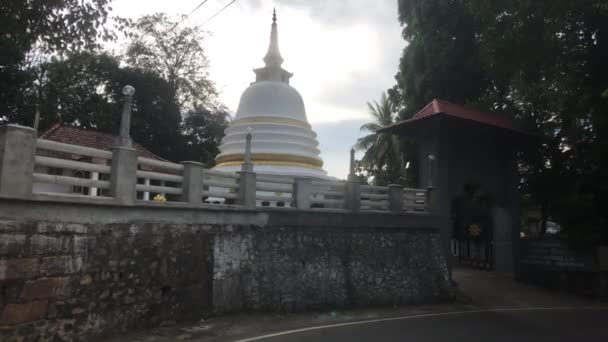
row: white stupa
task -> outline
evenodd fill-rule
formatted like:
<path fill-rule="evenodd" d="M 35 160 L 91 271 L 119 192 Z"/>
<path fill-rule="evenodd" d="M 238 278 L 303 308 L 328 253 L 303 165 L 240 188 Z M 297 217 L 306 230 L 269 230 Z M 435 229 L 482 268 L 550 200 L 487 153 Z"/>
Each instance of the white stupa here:
<path fill-rule="evenodd" d="M 269 48 L 264 60 L 266 66 L 255 70 L 256 80 L 242 94 L 235 118 L 225 131 L 225 135 L 219 148 L 221 153 L 216 157 L 216 170 L 231 172 L 240 171 L 244 160 L 245 140 L 248 129 L 252 131 L 252 160 L 255 172 L 260 173 L 320 178 L 326 178 L 327 174 L 322 168 L 323 164 L 315 134 L 307 120 L 304 103 L 297 90 L 289 85 L 289 80 L 293 74 L 282 68 L 283 59 L 279 53 L 276 13 L 274 13 Z"/>

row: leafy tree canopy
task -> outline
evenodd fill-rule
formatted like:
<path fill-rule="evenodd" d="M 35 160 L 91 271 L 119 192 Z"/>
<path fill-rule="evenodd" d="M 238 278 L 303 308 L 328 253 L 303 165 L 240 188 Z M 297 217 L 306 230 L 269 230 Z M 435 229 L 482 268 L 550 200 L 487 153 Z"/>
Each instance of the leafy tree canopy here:
<path fill-rule="evenodd" d="M 177 21 L 172 20 L 162 13 L 146 16 L 138 20 L 132 27 L 132 38 L 126 53 L 126 61 L 131 67 L 152 71 L 164 78 L 175 91 L 175 97 L 182 108 L 192 109 L 211 105 L 217 94 L 215 87 L 208 74 L 208 62 L 203 44 L 204 40 L 203 33 L 196 28 L 178 25 Z"/>
<path fill-rule="evenodd" d="M 532 196 L 541 207 L 545 217 L 552 215 L 567 227 L 593 227 L 597 231 L 606 230 L 608 223 L 605 210 L 608 186 L 608 100 L 602 95 L 608 87 L 608 8 L 605 1 L 595 0 L 570 1 L 566 0 L 506 0 L 492 1 L 470 0 L 399 0 L 399 19 L 404 26 L 403 35 L 408 44 L 403 53 L 395 87 L 389 90 L 390 98 L 397 104 L 402 118 L 409 117 L 434 97 L 472 105 L 516 118 L 529 129 L 545 137 L 542 144 L 537 148 L 522 154 L 520 163 L 523 180 L 523 190 Z"/>

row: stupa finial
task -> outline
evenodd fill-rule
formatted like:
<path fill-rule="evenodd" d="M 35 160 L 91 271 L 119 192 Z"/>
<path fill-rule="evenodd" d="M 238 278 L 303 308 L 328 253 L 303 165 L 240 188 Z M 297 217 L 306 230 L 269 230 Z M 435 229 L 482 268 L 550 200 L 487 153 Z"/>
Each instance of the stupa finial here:
<path fill-rule="evenodd" d="M 272 24 L 270 42 L 269 46 L 268 51 L 264 59 L 266 66 L 279 66 L 283 63 L 283 59 L 281 55 L 279 50 L 278 37 L 278 30 L 276 20 L 277 22 L 276 13 L 276 8 L 273 12 L 273 20 Z"/>
<path fill-rule="evenodd" d="M 289 84 L 289 80 L 293 75 L 281 67 L 283 60 L 279 50 L 277 20 L 276 9 L 273 9 L 272 23 L 271 28 L 270 42 L 267 53 L 263 59 L 265 63 L 265 67 L 253 70 L 256 74 L 256 82 L 267 81 L 283 82 Z"/>

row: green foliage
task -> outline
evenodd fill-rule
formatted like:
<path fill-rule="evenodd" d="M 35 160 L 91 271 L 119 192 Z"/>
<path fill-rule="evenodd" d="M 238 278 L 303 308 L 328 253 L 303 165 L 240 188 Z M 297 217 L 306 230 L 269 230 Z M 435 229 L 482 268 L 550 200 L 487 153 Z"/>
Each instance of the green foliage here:
<path fill-rule="evenodd" d="M 213 166 L 215 156 L 220 152 L 218 148 L 220 144 L 225 130 L 228 126 L 229 115 L 227 111 L 221 108 L 214 111 L 203 108 L 198 108 L 189 111 L 186 113 L 183 124 L 183 132 L 185 139 L 185 150 L 181 160 L 188 160 L 197 161 L 202 163 L 209 167 Z"/>
<path fill-rule="evenodd" d="M 389 91 L 391 99 L 398 104 L 402 118 L 407 118 L 434 97 L 470 104 L 518 119 L 529 130 L 542 136 L 540 145 L 521 154 L 520 162 L 524 192 L 529 193 L 547 216 L 552 216 L 569 229 L 588 229 L 599 231 L 607 229 L 606 200 L 608 193 L 608 99 L 602 96 L 608 86 L 608 6 L 601 0 L 554 0 L 550 1 L 522 0 L 483 1 L 479 0 L 399 0 L 400 22 L 405 25 L 403 36 L 408 42 L 402 57 L 396 86 Z"/>
<path fill-rule="evenodd" d="M 126 53 L 126 63 L 135 68 L 152 71 L 164 78 L 175 90 L 175 95 L 180 107 L 191 109 L 211 105 L 217 94 L 213 82 L 209 79 L 208 70 L 208 62 L 203 43 L 203 32 L 195 28 L 179 25 L 164 14 L 160 13 L 142 17 L 132 26 L 131 41 Z"/>
<path fill-rule="evenodd" d="M 7 33 L 0 34 L 0 47 L 12 47 L 1 57 L 0 76 L 0 123 L 9 122 L 32 126 L 37 104 L 41 112 L 39 130 L 43 131 L 55 123 L 117 134 L 124 97 L 121 90 L 128 83 L 136 88 L 130 131 L 133 139 L 157 155 L 173 161 L 196 160 L 211 166 L 228 121 L 226 110 L 216 108 L 214 101 L 217 93 L 207 74 L 208 66 L 201 33 L 190 27 L 179 27 L 172 29 L 174 23 L 163 14 L 144 17 L 134 24 L 118 19 L 118 25 L 129 25 L 131 42 L 125 56 L 115 56 L 99 51 L 99 39 L 111 39 L 116 34 L 105 25 L 111 0 L 98 0 L 86 1 L 67 0 L 63 1 L 14 1 L 0 4 L 1 15 L 8 19 Z"/>
<path fill-rule="evenodd" d="M 361 131 L 371 133 L 357 140 L 355 148 L 361 151 L 365 151 L 363 157 L 358 163 L 359 172 L 369 181 L 377 185 L 387 185 L 392 183 L 399 184 L 405 184 L 407 180 L 405 164 L 400 148 L 400 143 L 397 137 L 390 133 L 376 133 L 377 130 L 390 125 L 394 123 L 396 115 L 393 104 L 389 99 L 385 93 L 383 93 L 379 102 L 375 101 L 367 103 L 369 113 L 374 120 L 361 126 Z"/>
<path fill-rule="evenodd" d="M 14 120 L 20 110 L 29 99 L 30 94 L 25 93 L 36 80 L 36 76 L 28 70 L 28 55 L 34 50 L 48 54 L 97 48 L 101 40 L 108 40 L 114 38 L 116 34 L 114 30 L 106 24 L 109 14 L 111 0 L 92 0 L 88 1 L 74 0 L 5 0 L 0 3 L 0 24 L 2 28 L 0 34 L 0 79 L 0 121 Z M 118 18 L 114 18 L 119 29 L 126 22 Z"/>

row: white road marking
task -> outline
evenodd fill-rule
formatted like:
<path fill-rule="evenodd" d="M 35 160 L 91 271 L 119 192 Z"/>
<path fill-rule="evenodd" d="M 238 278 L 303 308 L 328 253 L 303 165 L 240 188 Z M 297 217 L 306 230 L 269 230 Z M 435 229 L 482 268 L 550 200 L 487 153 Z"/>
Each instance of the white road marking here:
<path fill-rule="evenodd" d="M 351 322 L 327 325 L 316 326 L 286 331 L 270 334 L 249 338 L 233 341 L 236 342 L 245 342 L 256 341 L 291 334 L 293 334 L 315 330 L 319 330 L 346 326 L 367 324 L 391 321 L 412 319 L 419 318 L 443 316 L 465 314 L 491 312 L 529 311 L 558 310 L 608 310 L 608 306 L 586 306 L 582 307 L 549 307 L 527 308 L 503 308 L 493 309 L 475 310 L 455 311 L 404 316 L 386 318 L 360 321 Z"/>

